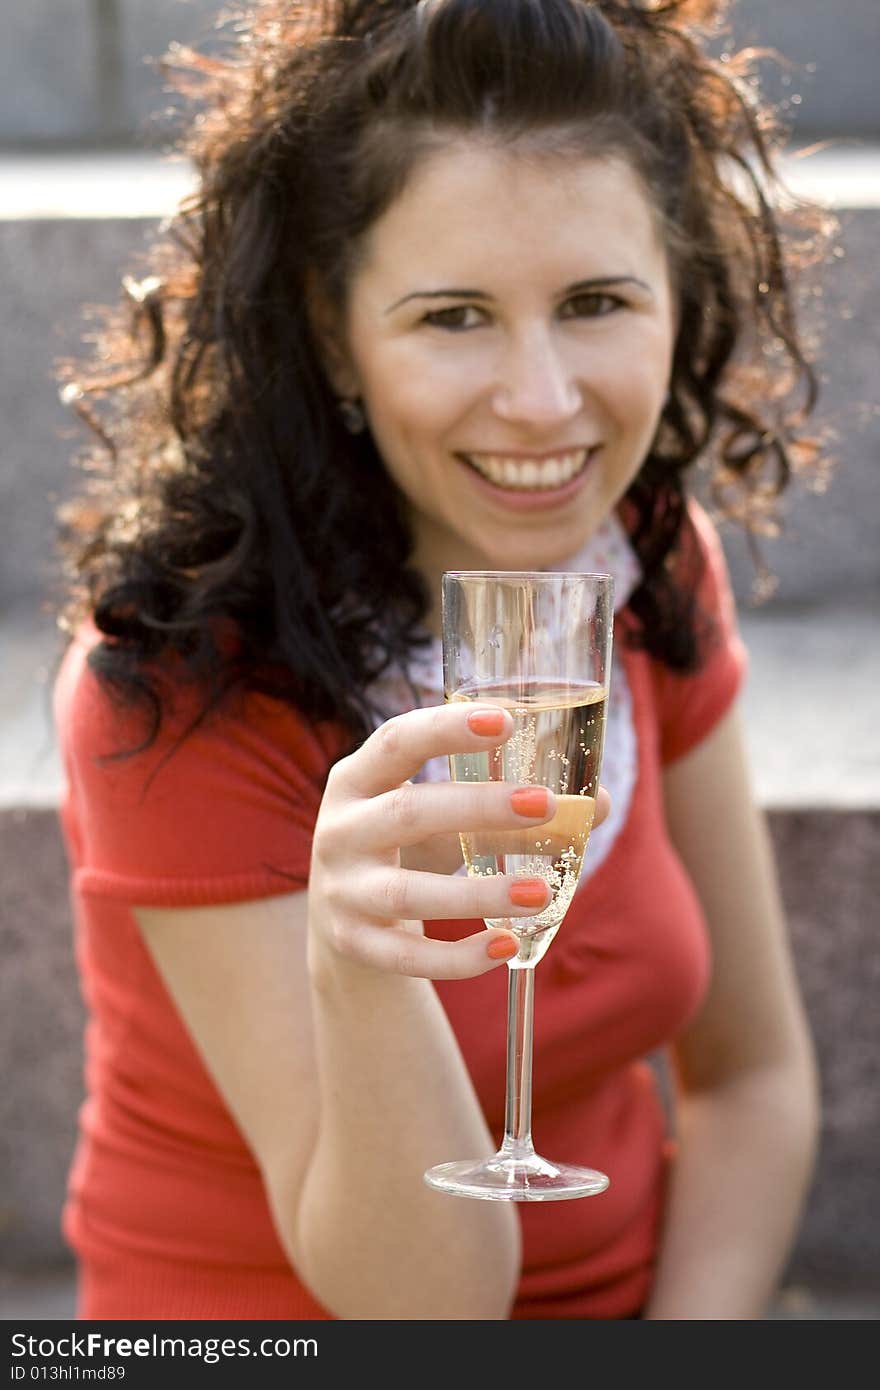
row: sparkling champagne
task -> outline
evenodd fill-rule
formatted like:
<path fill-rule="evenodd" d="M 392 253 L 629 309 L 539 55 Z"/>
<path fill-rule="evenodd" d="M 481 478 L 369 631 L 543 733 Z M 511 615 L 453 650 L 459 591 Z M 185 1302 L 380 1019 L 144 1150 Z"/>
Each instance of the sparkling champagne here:
<path fill-rule="evenodd" d="M 561 683 L 547 680 L 516 684 L 493 684 L 459 690 L 449 698 L 453 701 L 478 701 L 504 707 L 514 716 L 514 732 L 505 743 L 483 752 L 451 755 L 451 779 L 462 782 L 500 781 L 547 786 L 557 795 L 554 819 L 542 825 L 503 831 L 466 831 L 459 836 L 469 875 L 506 875 L 525 878 L 543 878 L 551 890 L 551 900 L 541 912 L 529 917 L 486 919 L 488 926 L 510 928 L 520 939 L 520 954 L 512 964 L 531 965 L 544 956 L 574 896 L 592 826 L 601 765 L 605 716 L 605 689 L 597 683 Z"/>

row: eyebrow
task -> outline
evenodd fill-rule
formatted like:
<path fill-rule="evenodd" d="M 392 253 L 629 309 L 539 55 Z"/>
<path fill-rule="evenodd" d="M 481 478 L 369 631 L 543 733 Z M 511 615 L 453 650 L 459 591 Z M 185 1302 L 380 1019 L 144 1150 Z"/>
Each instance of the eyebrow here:
<path fill-rule="evenodd" d="M 415 299 L 450 299 L 463 298 L 484 301 L 492 301 L 494 297 L 485 292 L 477 289 L 451 288 L 413 291 L 395 302 L 384 311 L 387 315 L 409 301 Z M 563 298 L 575 294 L 621 284 L 634 284 L 653 295 L 651 287 L 644 281 L 632 275 L 611 275 L 613 276 L 596 277 L 576 282 L 566 287 L 562 294 Z"/>

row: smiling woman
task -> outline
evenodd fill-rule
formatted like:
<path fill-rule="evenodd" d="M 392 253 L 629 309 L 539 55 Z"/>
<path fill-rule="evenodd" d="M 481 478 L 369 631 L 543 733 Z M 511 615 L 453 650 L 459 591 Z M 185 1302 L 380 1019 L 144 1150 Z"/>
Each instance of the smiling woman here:
<path fill-rule="evenodd" d="M 65 395 L 97 432 L 86 489 L 64 512 L 71 640 L 57 687 L 57 720 L 69 785 L 63 809 L 89 1026 L 89 1088 L 64 1224 L 81 1266 L 80 1315 L 90 1318 L 729 1318 L 761 1316 L 791 1241 L 810 1168 L 816 1120 L 813 1067 L 762 826 L 752 804 L 735 705 L 744 665 L 720 546 L 708 518 L 688 498 L 688 470 L 699 463 L 749 527 L 758 525 L 795 462 L 813 458 L 797 407 L 811 404 L 814 378 L 798 343 L 789 277 L 797 257 L 775 214 L 766 123 L 736 65 L 706 58 L 696 24 L 717 8 L 707 0 L 261 0 L 238 25 L 227 62 L 177 54 L 201 100 L 189 143 L 200 177 L 141 281 L 125 280 L 128 316 L 110 322 L 89 368 L 70 368 Z M 598 1164 L 613 1180 L 603 1196 L 564 1204 L 450 1201 L 421 1179 L 444 1156 L 491 1154 L 503 1130 L 504 991 L 494 973 L 517 947 L 503 923 L 534 914 L 547 883 L 463 874 L 459 833 L 549 834 L 553 804 L 504 782 L 448 784 L 448 757 L 469 753 L 477 767 L 519 730 L 503 703 L 445 701 L 437 638 L 440 573 L 450 569 L 609 571 L 615 579 L 616 639 L 607 715 L 605 781 L 582 877 L 543 973 L 535 1028 L 536 1138 L 564 1162 Z M 663 1048 L 673 1065 L 674 1141 L 646 1057 Z"/>
<path fill-rule="evenodd" d="M 409 503 L 415 562 L 436 597 L 443 569 L 548 567 L 575 553 L 627 491 L 651 446 L 666 397 L 674 345 L 676 316 L 667 253 L 648 194 L 631 165 L 620 160 L 582 159 L 567 151 L 537 162 L 525 142 L 505 147 L 486 139 L 456 142 L 424 159 L 398 198 L 368 232 L 337 329 L 325 315 L 324 346 L 329 374 L 340 396 L 360 398 L 387 471 Z"/>

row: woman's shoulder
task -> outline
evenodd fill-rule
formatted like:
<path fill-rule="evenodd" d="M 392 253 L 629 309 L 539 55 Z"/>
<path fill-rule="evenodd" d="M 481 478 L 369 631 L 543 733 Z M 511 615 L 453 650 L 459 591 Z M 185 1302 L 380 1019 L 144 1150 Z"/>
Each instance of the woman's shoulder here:
<path fill-rule="evenodd" d="M 701 660 L 700 667 L 704 666 L 717 648 L 729 647 L 741 648 L 735 598 L 726 556 L 719 531 L 703 506 L 694 499 L 690 499 L 687 508 L 687 515 L 698 552 L 699 562 L 696 568 L 695 591 L 697 622 L 703 626 Z"/>
<path fill-rule="evenodd" d="M 675 672 L 658 659 L 646 658 L 650 667 L 654 703 L 659 727 L 661 759 L 664 765 L 685 755 L 708 735 L 732 704 L 742 687 L 747 669 L 747 654 L 739 632 L 735 601 L 725 554 L 719 532 L 706 510 L 696 500 L 690 499 L 687 506 L 688 525 L 681 551 L 682 582 L 693 585 L 694 615 L 698 640 L 698 661 L 692 670 Z"/>
<path fill-rule="evenodd" d="M 276 765 L 316 783 L 323 783 L 330 766 L 346 751 L 346 734 L 337 724 L 313 720 L 288 699 L 244 686 L 235 686 L 216 698 L 204 684 L 189 677 L 179 657 L 169 654 L 141 668 L 161 702 L 161 719 L 154 731 L 153 705 L 101 673 L 96 658 L 104 638 L 91 619 L 86 621 L 72 636 L 61 663 L 54 689 L 54 715 L 62 755 L 77 761 L 95 761 L 115 768 L 118 776 L 129 763 L 134 775 L 151 775 L 167 762 L 169 769 L 176 763 L 191 775 L 201 760 Z"/>
<path fill-rule="evenodd" d="M 236 691 L 204 712 L 204 693 L 183 681 L 174 684 L 174 662 L 162 664 L 163 695 L 173 697 L 156 736 L 145 745 L 150 719 L 113 689 L 89 663 L 102 638 L 89 624 L 72 639 L 55 684 L 55 715 L 67 786 L 62 811 L 81 891 L 130 903 L 173 906 L 242 901 L 302 889 L 308 880 L 311 837 L 330 766 L 344 750 L 338 728 L 313 723 L 283 700 L 252 691 Z"/>
<path fill-rule="evenodd" d="M 730 588 L 728 569 L 723 546 L 719 530 L 702 504 L 692 497 L 687 500 L 686 515 L 705 570 L 702 583 L 711 583 L 716 589 L 721 583 L 729 592 Z"/>

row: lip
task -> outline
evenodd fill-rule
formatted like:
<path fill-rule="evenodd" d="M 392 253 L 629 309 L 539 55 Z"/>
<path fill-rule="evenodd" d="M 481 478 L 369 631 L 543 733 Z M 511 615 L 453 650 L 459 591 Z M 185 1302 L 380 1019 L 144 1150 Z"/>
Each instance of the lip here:
<path fill-rule="evenodd" d="M 587 446 L 587 458 L 581 471 L 575 476 L 557 488 L 536 490 L 518 490 L 500 487 L 485 477 L 467 462 L 464 454 L 456 454 L 455 458 L 471 480 L 476 490 L 509 511 L 530 512 L 550 510 L 567 502 L 577 494 L 585 485 L 592 472 L 592 465 L 601 449 L 601 445 Z M 563 450 L 558 448 L 541 453 L 507 450 L 498 452 L 505 457 L 539 461 L 575 451 L 575 449 Z M 489 451 L 481 450 L 475 452 L 478 457 L 488 455 Z"/>

